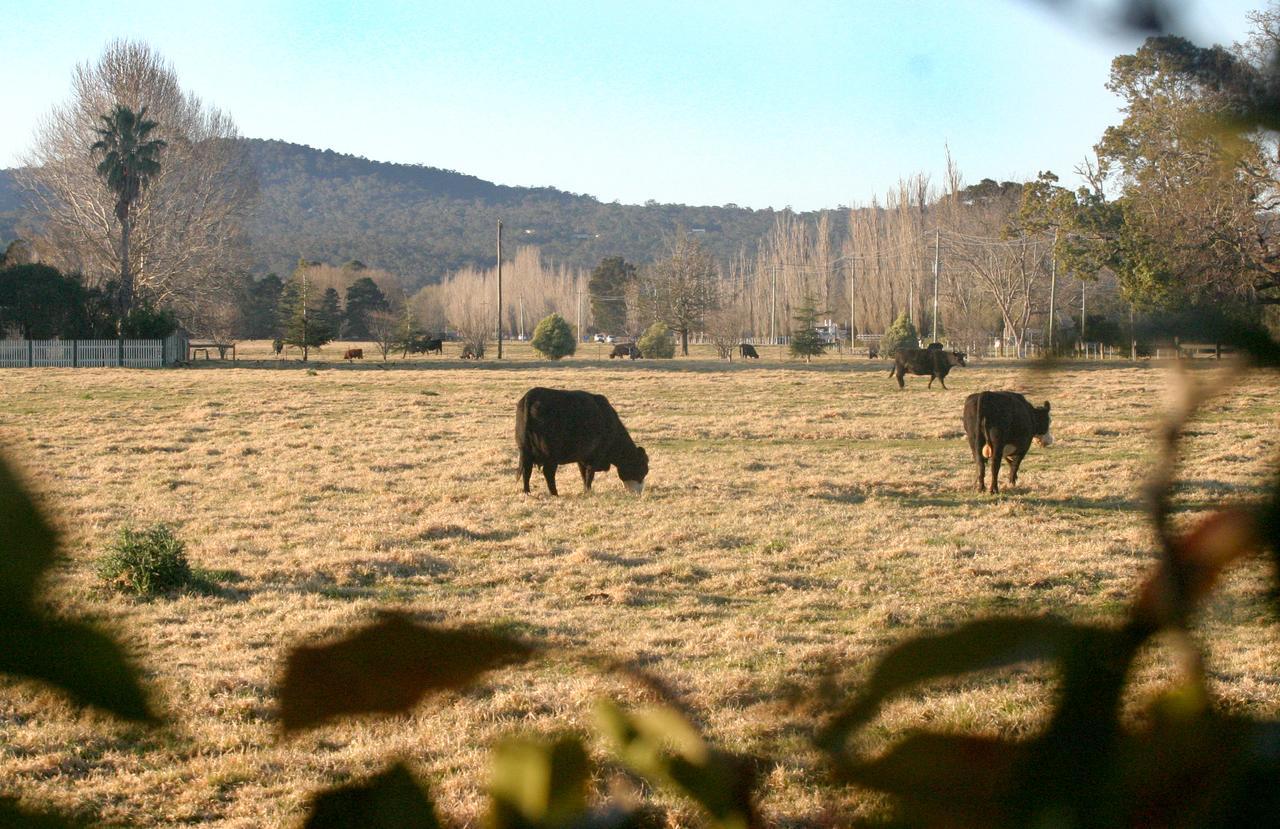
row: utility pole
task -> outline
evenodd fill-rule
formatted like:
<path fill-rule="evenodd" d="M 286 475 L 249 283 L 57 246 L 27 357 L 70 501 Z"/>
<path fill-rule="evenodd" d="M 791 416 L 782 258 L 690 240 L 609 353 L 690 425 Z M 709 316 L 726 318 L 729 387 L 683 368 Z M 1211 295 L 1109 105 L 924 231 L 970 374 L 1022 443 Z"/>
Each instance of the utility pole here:
<path fill-rule="evenodd" d="M 777 269 L 776 265 L 771 265 L 772 279 L 771 318 L 771 325 L 770 329 L 771 335 L 771 344 L 777 345 L 776 324 L 777 279 Z"/>
<path fill-rule="evenodd" d="M 1086 332 L 1086 282 L 1081 279 L 1081 323 L 1080 330 L 1081 348 L 1085 348 Z"/>
<path fill-rule="evenodd" d="M 503 295 L 502 272 L 502 221 L 498 219 L 497 226 L 497 359 L 501 360 L 503 356 Z"/>
<path fill-rule="evenodd" d="M 1055 228 L 1054 242 L 1051 252 L 1051 280 L 1049 310 L 1048 346 L 1050 355 L 1055 354 L 1055 332 L 1056 326 L 1055 309 L 1057 265 L 1056 253 L 1059 230 Z"/>
<path fill-rule="evenodd" d="M 307 291 L 307 268 L 304 267 L 302 271 L 302 289 L 301 298 L 302 304 L 303 362 L 306 362 L 308 358 L 308 352 L 309 334 L 308 330 Z"/>
<path fill-rule="evenodd" d="M 578 343 L 582 343 L 582 291 L 580 287 L 577 291 L 577 323 L 576 334 Z"/>
<path fill-rule="evenodd" d="M 932 319 L 932 333 L 931 342 L 938 342 L 938 316 L 939 294 L 940 272 L 940 229 L 935 229 L 935 249 L 934 266 L 933 270 L 935 279 L 934 285 Z"/>
<path fill-rule="evenodd" d="M 521 295 L 518 300 L 519 304 L 519 330 L 520 338 L 523 342 L 525 338 L 525 328 L 523 302 L 523 296 Z"/>

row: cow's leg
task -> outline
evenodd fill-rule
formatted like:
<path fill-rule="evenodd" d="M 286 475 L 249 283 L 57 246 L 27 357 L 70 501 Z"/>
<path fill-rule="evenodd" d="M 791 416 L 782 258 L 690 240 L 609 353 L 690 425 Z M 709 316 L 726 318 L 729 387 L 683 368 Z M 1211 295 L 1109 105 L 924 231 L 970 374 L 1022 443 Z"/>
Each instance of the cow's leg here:
<path fill-rule="evenodd" d="M 945 375 L 939 375 L 938 378 L 941 385 L 944 390 L 948 387 L 945 386 Z"/>
<path fill-rule="evenodd" d="M 1022 453 L 1015 453 L 1008 456 L 1010 471 L 1010 480 L 1009 482 L 1011 486 L 1017 486 L 1018 474 L 1020 464 L 1024 456 Z"/>
<path fill-rule="evenodd" d="M 990 445 L 992 453 L 991 462 L 991 486 L 990 490 L 992 494 L 999 494 L 999 476 L 1003 458 L 1004 444 L 1001 433 L 995 432 L 989 432 L 987 436 L 988 444 Z"/>
<path fill-rule="evenodd" d="M 937 379 L 937 375 L 931 373 L 929 382 L 926 388 L 931 389 L 933 381 Z"/>
<path fill-rule="evenodd" d="M 556 487 L 555 478 L 557 466 L 551 463 L 546 463 L 543 467 L 543 472 L 549 492 L 554 496 L 558 496 L 558 492 Z"/>
<path fill-rule="evenodd" d="M 900 389 L 905 388 L 905 384 L 903 379 L 905 372 L 905 367 L 900 367 L 896 369 L 896 377 L 897 383 Z"/>
<path fill-rule="evenodd" d="M 979 430 L 976 434 L 970 437 L 970 442 L 971 450 L 976 467 L 977 465 L 978 487 L 978 491 L 981 492 L 985 491 L 985 481 L 986 461 L 982 454 L 983 445 L 981 432 Z"/>
<path fill-rule="evenodd" d="M 530 480 L 533 467 L 533 462 L 530 454 L 523 449 L 520 454 L 520 474 L 523 484 L 523 492 L 527 494 L 530 492 Z"/>
<path fill-rule="evenodd" d="M 584 491 L 589 492 L 591 491 L 594 475 L 594 470 L 589 463 L 578 462 L 578 465 L 584 486 Z"/>

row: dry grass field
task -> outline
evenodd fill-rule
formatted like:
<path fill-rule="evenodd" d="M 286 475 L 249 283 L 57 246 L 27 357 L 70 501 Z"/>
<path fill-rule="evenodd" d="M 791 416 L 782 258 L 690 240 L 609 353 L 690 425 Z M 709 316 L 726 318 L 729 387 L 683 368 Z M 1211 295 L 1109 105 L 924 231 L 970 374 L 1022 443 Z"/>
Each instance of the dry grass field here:
<path fill-rule="evenodd" d="M 562 364 L 535 363 L 522 345 L 504 366 L 446 358 L 341 363 L 277 363 L 255 343 L 235 366 L 214 360 L 179 370 L 49 369 L 0 371 L 0 447 L 44 498 L 65 533 L 69 559 L 47 589 L 53 607 L 105 623 L 127 642 L 174 723 L 152 731 L 73 709 L 35 686 L 0 680 L 0 791 L 74 810 L 108 823 L 253 827 L 294 824 L 312 790 L 377 771 L 393 757 L 408 757 L 446 812 L 473 826 L 483 818 L 487 749 L 508 734 L 589 729 L 593 701 L 603 693 L 638 701 L 645 692 L 562 659 L 498 673 L 464 694 L 432 698 L 407 717 L 340 723 L 290 740 L 279 739 L 273 691 L 288 646 L 328 637 L 395 607 L 432 621 L 490 623 L 549 642 L 619 656 L 668 678 L 720 744 L 770 758 L 761 787 L 767 819 L 785 825 L 877 812 L 884 803 L 865 792 L 824 790 L 821 758 L 807 745 L 814 713 L 795 699 L 829 673 L 851 690 L 885 648 L 912 634 L 995 613 L 1053 613 L 1080 620 L 1117 620 L 1152 558 L 1152 540 L 1138 492 L 1153 456 L 1151 430 L 1167 398 L 1170 370 L 1154 364 L 1070 364 L 1048 375 L 1009 363 L 976 362 L 951 374 L 946 392 L 915 377 L 899 392 L 884 363 L 832 355 L 805 366 L 767 352 L 760 363 L 608 361 L 603 345 Z M 512 429 L 515 400 L 534 385 L 590 389 L 607 395 L 653 463 L 645 495 L 631 498 L 611 472 L 585 497 L 575 468 L 561 469 L 561 498 L 519 494 Z M 1269 378 L 1253 375 L 1232 393 L 1211 403 L 1189 435 L 1179 502 L 1186 514 L 1259 493 L 1276 452 L 1280 398 Z M 1273 717 L 1280 713 L 1280 640 L 1261 599 L 1265 570 L 1251 564 L 1233 574 L 1199 620 L 1214 685 L 1227 706 Z M 1054 682 L 1050 672 L 1028 668 L 931 688 L 888 707 L 867 738 L 886 742 L 915 724 L 1014 735 L 1037 729 Z M 960 415 L 965 394 L 985 388 L 1010 388 L 1053 403 L 1055 447 L 1032 449 L 1019 486 L 998 497 L 977 494 Z M 145 602 L 111 593 L 96 578 L 91 562 L 122 523 L 171 523 L 218 588 Z M 1151 693 L 1175 668 L 1153 651 L 1134 692 L 1134 702 Z M 600 790 L 620 784 L 606 767 Z"/>

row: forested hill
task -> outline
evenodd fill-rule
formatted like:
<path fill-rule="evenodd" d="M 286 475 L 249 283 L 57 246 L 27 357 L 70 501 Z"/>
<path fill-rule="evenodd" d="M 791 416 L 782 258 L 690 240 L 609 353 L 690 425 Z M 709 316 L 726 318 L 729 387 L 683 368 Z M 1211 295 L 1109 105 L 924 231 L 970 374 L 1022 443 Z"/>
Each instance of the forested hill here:
<path fill-rule="evenodd" d="M 414 287 L 466 264 L 493 265 L 497 220 L 502 219 L 507 244 L 534 243 L 556 261 L 590 267 L 606 256 L 622 255 L 635 262 L 648 262 L 661 252 L 664 237 L 678 225 L 701 230 L 706 245 L 718 256 L 729 258 L 743 245 L 751 246 L 772 226 L 776 212 L 728 207 L 693 207 L 682 205 L 620 205 L 547 187 L 533 188 L 502 186 L 469 175 L 422 166 L 382 163 L 278 141 L 248 140 L 260 175 L 261 194 L 250 228 L 258 267 L 287 273 L 301 256 L 337 264 L 353 259 L 397 273 Z"/>
<path fill-rule="evenodd" d="M 602 257 L 620 255 L 641 264 L 661 254 L 664 236 L 680 226 L 696 231 L 715 256 L 727 260 L 744 246 L 750 249 L 773 226 L 776 211 L 660 204 L 622 205 L 546 187 L 530 188 L 499 185 L 465 174 L 425 166 L 384 163 L 280 141 L 245 138 L 260 179 L 260 194 L 247 227 L 256 270 L 288 274 L 300 258 L 339 264 L 355 259 L 398 274 L 413 288 L 467 264 L 493 266 L 497 220 L 504 220 L 504 237 L 512 252 L 521 243 L 538 244 L 547 257 L 566 264 L 593 267 Z M 25 217 L 11 172 L 0 170 L 0 244 L 13 237 Z"/>

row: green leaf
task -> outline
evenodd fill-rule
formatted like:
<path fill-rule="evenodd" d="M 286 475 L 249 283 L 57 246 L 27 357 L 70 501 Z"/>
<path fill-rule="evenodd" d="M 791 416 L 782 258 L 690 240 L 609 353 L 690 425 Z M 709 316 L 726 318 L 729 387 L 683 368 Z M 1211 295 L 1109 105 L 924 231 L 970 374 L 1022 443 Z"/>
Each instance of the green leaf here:
<path fill-rule="evenodd" d="M 0 614 L 0 672 L 48 682 L 66 692 L 79 703 L 96 706 L 128 720 L 150 722 L 158 721 L 137 678 L 136 672 L 112 638 L 87 625 L 39 618 L 29 614 Z"/>
<path fill-rule="evenodd" d="M 600 700 L 596 710 L 599 727 L 615 744 L 622 762 L 642 777 L 682 792 L 703 807 L 712 819 L 713 825 L 727 829 L 743 829 L 759 825 L 751 796 L 755 777 L 746 759 L 716 749 L 708 745 L 694 726 L 674 709 L 662 707 L 643 709 L 629 714 L 608 700 Z"/>
<path fill-rule="evenodd" d="M 587 786 L 590 775 L 588 757 L 579 740 L 572 737 L 563 737 L 551 743 L 526 739 L 512 739 L 501 744 L 495 749 L 490 792 L 492 800 L 489 826 L 493 829 L 533 829 L 537 827 L 558 827 L 577 823 L 587 810 Z"/>
<path fill-rule="evenodd" d="M 288 655 L 280 694 L 282 723 L 286 732 L 310 728 L 337 717 L 368 713 L 396 713 L 410 709 L 428 692 L 461 688 L 488 670 L 529 659 L 535 649 L 527 643 L 486 630 L 436 628 L 415 624 L 402 614 L 389 614 L 386 618 L 342 640 L 326 645 L 297 647 Z"/>
<path fill-rule="evenodd" d="M 0 458 L 0 611 L 31 607 L 39 576 L 57 559 L 55 533 L 7 465 Z"/>
<path fill-rule="evenodd" d="M 427 793 L 404 765 L 397 763 L 383 773 L 366 781 L 325 791 L 315 796 L 304 824 L 305 829 L 439 829 L 440 824 L 433 805 Z"/>
<path fill-rule="evenodd" d="M 877 714 L 882 703 L 895 694 L 922 682 L 978 671 L 1006 667 L 1030 661 L 1062 660 L 1084 640 L 1096 634 L 1093 629 L 1043 617 L 982 619 L 942 634 L 922 636 L 899 645 L 887 653 L 876 667 L 871 678 L 857 699 L 818 735 L 819 744 L 832 755 L 842 755 L 848 737 Z"/>

